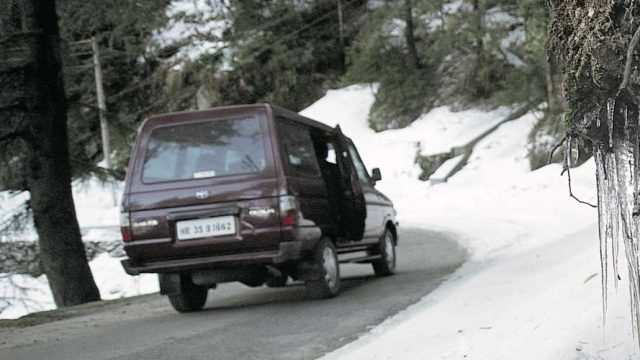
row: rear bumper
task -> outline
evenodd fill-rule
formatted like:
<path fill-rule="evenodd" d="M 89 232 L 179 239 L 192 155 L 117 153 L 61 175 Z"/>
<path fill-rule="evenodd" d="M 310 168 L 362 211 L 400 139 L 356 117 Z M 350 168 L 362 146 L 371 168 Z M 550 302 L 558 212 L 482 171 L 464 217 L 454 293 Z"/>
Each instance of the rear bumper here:
<path fill-rule="evenodd" d="M 300 259 L 302 251 L 302 245 L 300 241 L 281 242 L 277 251 L 268 251 L 225 255 L 169 260 L 152 261 L 143 263 L 134 262 L 128 258 L 121 261 L 123 267 L 128 275 L 137 275 L 141 273 L 156 273 L 177 272 L 187 270 L 220 266 L 248 265 L 255 264 L 277 264 Z"/>

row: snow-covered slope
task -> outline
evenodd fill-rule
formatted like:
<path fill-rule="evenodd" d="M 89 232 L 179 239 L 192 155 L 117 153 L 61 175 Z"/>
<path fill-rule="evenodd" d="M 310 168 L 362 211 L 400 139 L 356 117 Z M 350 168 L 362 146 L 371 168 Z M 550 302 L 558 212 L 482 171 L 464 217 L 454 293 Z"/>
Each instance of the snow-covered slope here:
<path fill-rule="evenodd" d="M 527 160 L 527 135 L 537 119 L 531 114 L 506 124 L 477 144 L 466 167 L 444 184 L 430 186 L 415 179 L 415 166 L 406 159 L 413 147 L 406 142 L 455 144 L 462 139 L 472 138 L 484 128 L 475 119 L 492 124 L 504 117 L 504 111 L 453 113 L 443 107 L 425 115 L 410 128 L 377 134 L 366 128 L 366 112 L 350 113 L 350 103 L 362 109 L 373 100 L 370 88 L 353 87 L 332 92 L 302 113 L 331 125 L 339 123 L 364 154 L 364 160 L 369 167 L 380 166 L 384 176 L 378 187 L 393 199 L 398 209 L 400 224 L 455 233 L 471 254 L 470 260 L 446 284 L 407 310 L 390 319 L 356 342 L 328 355 L 326 359 L 623 359 L 637 358 L 628 314 L 626 285 L 623 280 L 617 293 L 611 294 L 606 327 L 603 332 L 596 211 L 569 198 L 566 177 L 560 177 L 561 166 L 553 165 L 531 172 Z M 595 202 L 595 168 L 591 160 L 571 173 L 574 193 L 584 200 Z M 451 126 L 452 131 L 435 131 Z"/>

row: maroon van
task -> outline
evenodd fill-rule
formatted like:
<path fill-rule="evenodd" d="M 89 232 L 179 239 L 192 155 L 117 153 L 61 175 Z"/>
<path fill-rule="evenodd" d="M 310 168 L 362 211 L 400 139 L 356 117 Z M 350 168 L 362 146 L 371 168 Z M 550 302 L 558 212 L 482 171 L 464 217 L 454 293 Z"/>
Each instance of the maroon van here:
<path fill-rule="evenodd" d="M 339 262 L 371 263 L 377 276 L 393 275 L 396 261 L 395 249 L 398 239 L 398 227 L 392 202 L 373 186 L 382 178 L 377 168 L 369 175 L 352 142 L 342 134 L 339 127 L 332 128 L 276 106 L 260 104 L 225 107 L 160 115 L 149 118 L 141 125 L 129 165 L 121 209 L 121 229 L 127 258 L 121 262 L 128 274 L 159 273 L 160 293 L 167 294 L 173 307 L 180 312 L 197 311 L 204 306 L 209 288 L 214 288 L 218 283 L 238 281 L 250 286 L 284 286 L 289 278 L 304 281 L 314 297 L 331 297 L 338 294 L 340 286 Z"/>

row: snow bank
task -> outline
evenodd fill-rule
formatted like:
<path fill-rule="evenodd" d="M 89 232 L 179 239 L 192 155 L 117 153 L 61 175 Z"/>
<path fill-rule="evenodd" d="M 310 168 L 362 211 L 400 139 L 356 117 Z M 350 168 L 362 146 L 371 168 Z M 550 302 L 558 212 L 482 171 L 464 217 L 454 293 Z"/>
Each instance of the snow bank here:
<path fill-rule="evenodd" d="M 84 181 L 74 181 L 73 186 L 73 195 L 77 215 L 84 241 L 112 241 L 121 239 L 119 228 L 119 204 L 123 189 L 123 182 L 103 182 L 95 178 Z M 44 311 L 56 308 L 45 275 L 35 278 L 27 275 L 5 274 L 0 273 L 0 319 L 13 319 L 37 311 Z M 158 292 L 157 275 L 128 276 L 120 265 L 120 258 L 111 257 L 106 252 L 96 257 L 90 264 L 94 278 L 104 300 Z M 10 214 L 29 198 L 29 193 L 18 194 L 0 193 L 1 209 L 4 218 Z M 2 241 L 21 240 L 37 241 L 37 234 L 32 224 L 27 224 L 23 230 L 5 235 Z"/>
<path fill-rule="evenodd" d="M 45 275 L 36 278 L 26 275 L 18 275 L 0 274 L 0 319 L 15 319 L 32 312 L 56 309 L 49 287 L 49 283 Z M 145 274 L 134 276 L 127 275 L 120 264 L 120 258 L 111 258 L 107 252 L 99 255 L 89 264 L 95 281 L 99 289 L 102 300 L 108 300 L 158 292 L 159 288 L 156 274 Z"/>
<path fill-rule="evenodd" d="M 93 241 L 116 240 L 120 239 L 119 224 L 119 204 L 124 186 L 123 182 L 105 182 L 93 177 L 86 180 L 78 180 L 73 182 L 73 195 L 77 218 L 85 241 Z M 0 192 L 0 223 L 4 218 L 8 218 L 18 210 L 30 197 L 28 192 L 17 193 L 5 192 Z M 26 224 L 21 231 L 11 232 L 0 234 L 0 241 L 20 240 L 25 241 L 37 241 L 37 234 L 32 224 Z"/>
<path fill-rule="evenodd" d="M 300 113 L 331 126 L 340 125 L 344 133 L 352 138 L 369 170 L 378 166 L 382 170 L 383 178 L 389 177 L 394 179 L 401 178 L 417 184 L 424 184 L 416 180 L 422 171 L 415 163 L 416 154 L 429 155 L 449 152 L 451 148 L 464 145 L 505 118 L 509 112 L 509 108 L 503 107 L 487 112 L 475 109 L 458 112 L 452 112 L 449 107 L 439 107 L 422 116 L 407 128 L 390 130 L 377 133 L 368 126 L 368 113 L 375 99 L 374 94 L 378 86 L 353 85 L 339 90 L 331 90 L 322 98 Z M 384 192 L 389 182 L 383 181 L 380 185 Z"/>
<path fill-rule="evenodd" d="M 445 184 L 434 186 L 415 180 L 415 166 L 405 161 L 411 150 L 416 151 L 416 142 L 436 144 L 435 149 L 458 145 L 505 117 L 504 108 L 490 113 L 476 111 L 453 113 L 446 108 L 439 108 L 423 116 L 409 128 L 376 134 L 366 128 L 366 112 L 351 114 L 348 103 L 362 109 L 372 101 L 371 90 L 365 87 L 352 87 L 332 92 L 302 113 L 331 125 L 339 123 L 360 149 L 369 168 L 379 165 L 383 170 L 383 180 L 378 187 L 395 201 L 401 224 L 455 233 L 471 254 L 470 260 L 443 286 L 410 308 L 387 321 L 357 341 L 328 355 L 324 359 L 605 359 L 618 359 L 636 356 L 627 307 L 626 284 L 621 283 L 619 292 L 612 296 L 605 330 L 602 319 L 596 211 L 569 198 L 566 177 L 560 177 L 561 166 L 552 165 L 530 172 L 527 157 L 527 135 L 537 120 L 532 114 L 507 123 L 477 144 L 467 165 Z M 595 202 L 595 166 L 591 160 L 572 172 L 574 194 L 587 201 Z"/>

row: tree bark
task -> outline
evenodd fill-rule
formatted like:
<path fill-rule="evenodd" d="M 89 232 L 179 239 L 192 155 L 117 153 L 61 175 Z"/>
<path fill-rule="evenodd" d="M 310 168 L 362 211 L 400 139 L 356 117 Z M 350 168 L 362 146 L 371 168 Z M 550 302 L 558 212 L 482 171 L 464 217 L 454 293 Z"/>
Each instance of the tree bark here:
<path fill-rule="evenodd" d="M 404 0 L 404 15 L 406 24 L 405 33 L 405 39 L 408 51 L 408 64 L 411 69 L 415 69 L 419 68 L 420 64 L 415 41 L 413 18 L 413 13 L 412 0 Z"/>
<path fill-rule="evenodd" d="M 473 5 L 473 29 L 475 40 L 475 59 L 472 72 L 472 84 L 475 94 L 473 95 L 477 98 L 485 98 L 488 94 L 489 90 L 487 88 L 488 84 L 484 83 L 488 80 L 483 76 L 482 71 L 483 67 L 486 66 L 486 58 L 484 48 L 484 42 L 483 38 L 485 34 L 483 22 L 484 12 L 480 0 L 473 0 L 472 7 Z"/>
<path fill-rule="evenodd" d="M 561 81 L 558 76 L 557 66 L 552 58 L 548 60 L 545 70 L 545 80 L 547 93 L 548 109 L 549 113 L 553 116 L 561 114 L 565 107 L 562 97 L 560 86 Z"/>
<path fill-rule="evenodd" d="M 28 31 L 32 33 L 26 45 L 32 58 L 24 70 L 25 80 L 24 92 L 25 104 L 25 118 L 28 134 L 28 159 L 27 182 L 31 196 L 30 202 L 35 226 L 39 237 L 42 264 L 50 285 L 56 305 L 65 306 L 100 300 L 99 292 L 88 265 L 75 212 L 71 186 L 71 170 L 68 147 L 66 104 L 61 66 L 59 36 L 55 1 L 24 0 Z"/>

